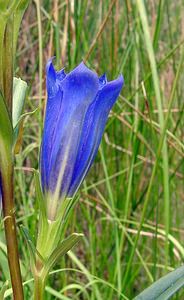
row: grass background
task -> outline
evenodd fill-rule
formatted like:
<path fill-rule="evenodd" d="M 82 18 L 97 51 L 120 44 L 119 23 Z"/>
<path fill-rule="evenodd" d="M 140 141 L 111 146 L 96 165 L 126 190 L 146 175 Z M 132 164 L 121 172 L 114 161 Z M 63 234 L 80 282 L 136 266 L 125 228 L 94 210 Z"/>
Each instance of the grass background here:
<path fill-rule="evenodd" d="M 68 72 L 83 60 L 100 75 L 106 72 L 109 80 L 113 79 L 122 73 L 125 79 L 125 85 L 109 119 L 98 155 L 92 168 L 80 190 L 80 200 L 72 214 L 67 232 L 83 232 L 85 236 L 82 242 L 69 253 L 56 267 L 54 273 L 48 280 L 45 299 L 68 299 L 101 300 L 132 299 L 141 291 L 157 279 L 182 264 L 184 257 L 184 142 L 184 84 L 183 66 L 184 54 L 184 0 L 173 1 L 167 0 L 115 0 L 65 0 L 44 0 L 31 2 L 22 22 L 17 51 L 16 75 L 27 81 L 29 88 L 25 107 L 25 111 L 32 111 L 38 107 L 37 112 L 25 118 L 22 144 L 20 153 L 16 155 L 15 184 L 16 213 L 18 222 L 29 228 L 31 235 L 35 238 L 38 212 L 32 168 L 38 168 L 38 159 L 46 97 L 45 84 L 45 63 L 52 56 L 56 56 L 55 65 L 58 69 L 64 66 Z M 28 250 L 19 231 L 19 242 L 22 270 L 24 282 L 31 279 Z M 0 271 L 2 283 L 8 278 L 8 268 L 5 253 L 5 243 L 1 229 L 0 254 Z M 31 299 L 32 281 L 25 285 L 25 299 Z M 180 292 L 174 299 L 184 299 L 184 292 Z"/>

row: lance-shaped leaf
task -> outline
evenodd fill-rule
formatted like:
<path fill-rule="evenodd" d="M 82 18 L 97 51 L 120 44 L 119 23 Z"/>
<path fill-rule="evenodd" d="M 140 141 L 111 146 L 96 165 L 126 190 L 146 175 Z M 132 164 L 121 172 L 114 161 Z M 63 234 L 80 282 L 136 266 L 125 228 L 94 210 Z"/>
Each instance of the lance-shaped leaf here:
<path fill-rule="evenodd" d="M 38 249 L 40 249 L 40 244 L 41 246 L 44 242 L 45 244 L 45 237 L 48 231 L 48 224 L 46 214 L 46 208 L 41 187 L 39 173 L 37 170 L 34 170 L 35 187 L 36 197 L 37 202 L 39 207 L 39 215 L 38 234 L 38 240 L 39 242 L 37 244 Z"/>
<path fill-rule="evenodd" d="M 77 244 L 83 236 L 83 234 L 75 233 L 73 233 L 59 244 L 48 259 L 44 267 L 44 272 L 46 276 L 54 265 L 55 265 L 58 260 L 59 259 L 63 256 Z"/>
<path fill-rule="evenodd" d="M 44 223 L 47 219 L 46 218 L 46 210 L 45 203 L 41 187 L 40 178 L 39 172 L 36 170 L 34 170 L 35 187 L 36 191 L 36 199 L 38 202 L 40 213 L 42 216 L 43 219 L 44 217 Z"/>
<path fill-rule="evenodd" d="M 165 300 L 170 299 L 183 285 L 184 287 L 184 266 L 182 266 L 171 272 L 157 281 L 153 283 L 153 284 L 138 295 L 134 300 L 156 300 L 154 299 L 161 300 Z"/>
<path fill-rule="evenodd" d="M 44 262 L 44 261 L 41 255 L 37 250 L 32 239 L 32 237 L 31 237 L 29 232 L 28 229 L 21 225 L 20 228 L 25 239 L 26 240 L 30 255 L 31 266 L 33 267 L 35 262 L 36 256 L 39 257 L 40 261 L 43 262 Z"/>
<path fill-rule="evenodd" d="M 2 169 L 6 168 L 7 164 L 11 161 L 12 157 L 12 153 L 13 137 L 13 131 L 11 122 L 7 108 L 1 92 L 0 93 L 0 171 L 2 171 Z"/>

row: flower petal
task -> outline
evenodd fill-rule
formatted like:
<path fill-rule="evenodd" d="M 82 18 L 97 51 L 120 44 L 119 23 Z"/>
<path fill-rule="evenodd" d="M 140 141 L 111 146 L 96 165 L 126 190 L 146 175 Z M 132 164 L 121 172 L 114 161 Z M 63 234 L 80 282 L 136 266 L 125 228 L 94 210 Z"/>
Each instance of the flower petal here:
<path fill-rule="evenodd" d="M 48 181 L 49 177 L 49 167 L 53 144 L 55 139 L 55 135 L 57 130 L 58 122 L 62 105 L 62 100 L 63 94 L 62 92 L 59 88 L 55 96 L 55 97 L 48 98 L 45 119 L 44 131 L 43 133 L 41 150 L 40 155 L 40 162 L 41 172 L 42 186 L 47 189 L 48 189 L 49 183 Z"/>
<path fill-rule="evenodd" d="M 48 100 L 45 122 L 44 133 L 41 150 L 41 169 L 43 174 L 42 177 L 42 181 L 43 189 L 50 190 L 52 193 L 55 190 L 59 176 L 63 169 L 62 179 L 60 184 L 61 188 L 61 193 L 64 194 L 69 187 L 70 182 L 76 157 L 82 128 L 86 112 L 89 106 L 93 101 L 98 91 L 99 87 L 98 78 L 96 74 L 90 70 L 82 63 L 81 64 L 60 81 L 58 90 L 55 96 Z"/>
<path fill-rule="evenodd" d="M 52 58 L 48 60 L 46 67 L 46 74 L 47 78 L 46 82 L 47 90 L 48 97 L 53 97 L 56 93 L 58 89 L 58 85 L 56 85 L 56 72 L 52 63 L 53 58 Z"/>
<path fill-rule="evenodd" d="M 91 165 L 95 157 L 98 150 L 108 116 L 110 110 L 117 99 L 123 85 L 123 77 L 121 76 L 116 80 L 112 81 L 106 84 L 99 92 L 94 102 L 90 106 L 86 114 L 81 136 L 80 143 L 77 156 L 72 179 L 69 192 L 69 196 L 73 196 L 76 191 L 83 180 Z"/>

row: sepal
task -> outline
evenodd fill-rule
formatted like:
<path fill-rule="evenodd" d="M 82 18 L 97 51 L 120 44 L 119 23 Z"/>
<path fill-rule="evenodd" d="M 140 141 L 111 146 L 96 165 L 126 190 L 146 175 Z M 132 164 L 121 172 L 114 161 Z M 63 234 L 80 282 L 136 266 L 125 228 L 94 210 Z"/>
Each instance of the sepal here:
<path fill-rule="evenodd" d="M 68 197 L 62 200 L 61 204 L 59 206 L 58 212 L 56 216 L 56 220 L 62 220 L 62 223 L 65 223 L 68 219 L 72 210 L 77 202 L 78 202 L 79 198 L 80 197 L 75 195 L 74 197 L 70 197 L 70 198 Z"/>
<path fill-rule="evenodd" d="M 61 242 L 52 253 L 46 262 L 45 266 L 44 267 L 44 271 L 46 276 L 54 266 L 60 258 L 61 258 L 70 250 L 81 240 L 84 235 L 80 233 L 74 233 L 72 234 Z"/>
<path fill-rule="evenodd" d="M 40 253 L 37 250 L 35 246 L 34 241 L 33 241 L 27 228 L 26 228 L 22 225 L 21 224 L 20 228 L 23 235 L 26 241 L 30 255 L 30 260 L 32 271 L 35 264 L 37 258 L 38 259 L 39 257 L 39 259 L 42 263 L 43 264 L 44 264 L 44 260 Z"/>
<path fill-rule="evenodd" d="M 44 219 L 46 223 L 47 218 L 46 217 L 46 210 L 45 201 L 42 191 L 40 180 L 40 175 L 38 171 L 36 170 L 34 170 L 35 189 L 36 195 L 36 199 L 39 206 L 39 211 L 43 218 L 44 218 Z"/>
<path fill-rule="evenodd" d="M 37 242 L 37 246 L 38 252 L 41 248 L 41 246 L 45 244 L 45 240 L 48 230 L 48 221 L 46 215 L 46 208 L 45 204 L 46 202 L 43 195 L 40 182 L 40 175 L 38 171 L 36 170 L 34 170 L 35 189 L 36 195 L 36 199 L 39 209 L 39 216 L 38 233 Z"/>

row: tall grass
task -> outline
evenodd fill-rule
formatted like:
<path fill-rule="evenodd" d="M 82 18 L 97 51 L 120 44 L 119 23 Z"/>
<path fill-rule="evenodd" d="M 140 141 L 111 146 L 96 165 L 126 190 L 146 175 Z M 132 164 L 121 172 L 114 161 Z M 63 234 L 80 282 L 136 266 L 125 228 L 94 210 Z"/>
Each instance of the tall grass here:
<path fill-rule="evenodd" d="M 49 278 L 46 290 L 47 299 L 83 299 L 98 300 L 131 299 L 155 280 L 181 264 L 184 258 L 184 190 L 183 186 L 184 178 L 184 87 L 183 83 L 184 37 L 183 25 L 184 4 L 182 0 L 175 2 L 168 0 L 151 1 L 111 0 L 92 0 L 41 1 L 35 0 L 29 7 L 24 17 L 20 34 L 17 55 L 16 74 L 28 82 L 29 88 L 25 110 L 32 111 L 38 107 L 37 112 L 25 118 L 21 151 L 16 157 L 15 185 L 17 224 L 23 223 L 29 229 L 32 236 L 36 235 L 38 208 L 35 202 L 33 168 L 38 169 L 38 150 L 40 145 L 42 125 L 46 100 L 44 67 L 48 58 L 55 55 L 57 68 L 65 67 L 68 72 L 83 59 L 89 67 L 94 69 L 100 75 L 106 71 L 109 81 L 122 72 L 126 81 L 121 95 L 110 116 L 98 155 L 92 168 L 80 190 L 80 199 L 72 214 L 68 231 L 84 232 L 85 239 L 56 266 L 53 276 Z M 19 240 L 23 277 L 25 284 L 26 299 L 30 299 L 32 284 L 29 262 L 29 255 L 23 238 L 20 232 Z M 4 237 L 1 225 L 0 257 L 1 283 L 9 278 Z M 184 292 L 182 291 L 174 298 L 182 299 Z"/>

